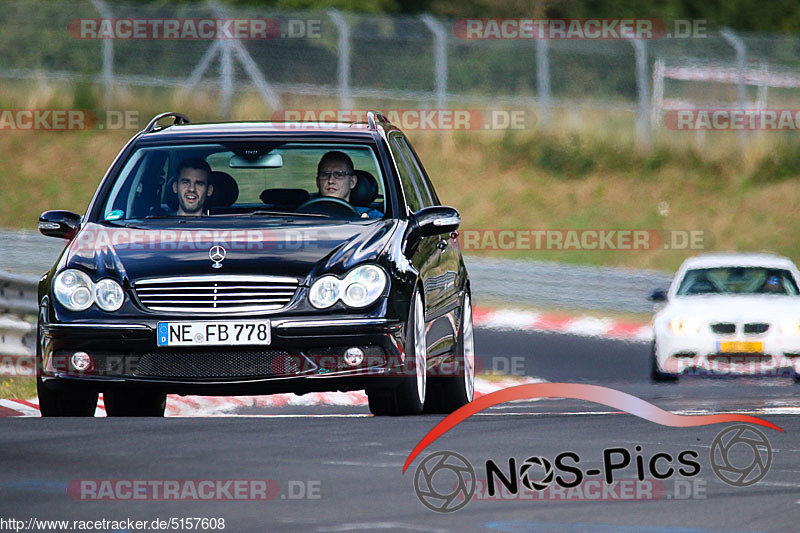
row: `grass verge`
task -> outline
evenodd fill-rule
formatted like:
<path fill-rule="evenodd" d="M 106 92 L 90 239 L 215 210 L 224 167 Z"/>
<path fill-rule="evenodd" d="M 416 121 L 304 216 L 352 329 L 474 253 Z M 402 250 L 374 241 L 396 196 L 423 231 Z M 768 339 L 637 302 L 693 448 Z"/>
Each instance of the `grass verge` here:
<path fill-rule="evenodd" d="M 2 377 L 0 380 L 0 399 L 28 399 L 36 397 L 36 380 L 32 377 Z"/>
<path fill-rule="evenodd" d="M 693 249 L 659 244 L 640 250 L 591 250 L 547 245 L 544 249 L 472 250 L 468 252 L 500 258 L 538 259 L 592 265 L 609 265 L 674 270 L 686 257 L 709 250 L 771 251 L 800 259 L 800 214 L 796 191 L 800 174 L 800 142 L 794 132 L 763 132 L 751 135 L 743 149 L 735 132 L 709 132 L 701 137 L 692 132 L 659 130 L 646 150 L 634 142 L 633 115 L 571 109 L 554 115 L 549 129 L 534 127 L 522 130 L 454 132 L 408 131 L 444 203 L 457 207 L 462 212 L 463 230 L 619 229 L 656 231 L 665 237 L 682 232 L 702 232 L 703 238 Z M 0 135 L 0 227 L 34 229 L 38 215 L 47 209 L 66 209 L 83 213 L 108 165 L 135 130 L 93 130 L 77 132 L 14 131 Z M 194 94 L 191 99 L 148 89 L 118 91 L 115 108 L 138 112 L 140 128 L 154 113 L 168 109 L 186 112 L 196 121 L 215 120 L 216 96 L 211 92 Z M 7 108 L 100 108 L 98 91 L 84 87 L 70 89 L 41 83 L 9 87 L 0 101 Z M 239 96 L 233 110 L 233 119 L 270 119 L 271 113 L 253 94 Z M 305 99 L 284 97 L 286 109 L 337 107 L 335 100 Z"/>

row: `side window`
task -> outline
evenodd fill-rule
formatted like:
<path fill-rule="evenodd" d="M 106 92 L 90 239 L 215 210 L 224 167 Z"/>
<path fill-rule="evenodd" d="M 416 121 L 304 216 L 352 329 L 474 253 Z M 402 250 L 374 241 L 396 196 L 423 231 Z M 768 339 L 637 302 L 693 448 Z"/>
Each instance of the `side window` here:
<path fill-rule="evenodd" d="M 432 205 L 441 205 L 441 203 L 426 171 L 415 151 L 413 147 L 407 139 L 404 139 L 407 147 L 423 179 L 423 182 L 427 188 L 432 199 Z"/>
<path fill-rule="evenodd" d="M 390 141 L 390 148 L 393 156 L 396 162 L 407 204 L 411 211 L 415 212 L 422 208 L 423 204 L 418 186 L 414 178 L 411 170 L 412 166 L 403 152 L 402 147 L 397 136 L 393 136 Z"/>
<path fill-rule="evenodd" d="M 429 188 L 428 181 L 420 162 L 409 145 L 407 139 L 398 137 L 403 153 L 411 168 L 413 177 L 423 201 L 423 207 L 428 207 L 439 204 L 435 200 L 435 196 Z"/>

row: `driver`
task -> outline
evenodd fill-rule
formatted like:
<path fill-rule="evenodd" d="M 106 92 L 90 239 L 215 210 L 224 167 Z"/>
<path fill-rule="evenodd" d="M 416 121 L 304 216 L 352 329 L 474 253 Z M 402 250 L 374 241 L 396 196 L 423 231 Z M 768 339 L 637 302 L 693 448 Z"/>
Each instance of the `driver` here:
<path fill-rule="evenodd" d="M 759 292 L 771 294 L 786 294 L 780 280 L 779 276 L 773 273 L 766 278 Z"/>
<path fill-rule="evenodd" d="M 350 193 L 356 185 L 357 181 L 352 160 L 348 155 L 340 151 L 329 151 L 323 155 L 318 165 L 317 178 L 317 184 L 320 196 L 337 198 L 346 202 L 350 202 Z M 370 207 L 352 206 L 355 210 L 361 214 L 362 218 L 382 218 L 384 214 Z"/>
<path fill-rule="evenodd" d="M 177 177 L 172 186 L 174 192 L 178 197 L 178 209 L 176 215 L 181 216 L 202 216 L 206 200 L 212 195 L 214 188 L 210 181 L 211 168 L 207 162 L 199 158 L 190 158 L 181 162 L 178 168 Z"/>

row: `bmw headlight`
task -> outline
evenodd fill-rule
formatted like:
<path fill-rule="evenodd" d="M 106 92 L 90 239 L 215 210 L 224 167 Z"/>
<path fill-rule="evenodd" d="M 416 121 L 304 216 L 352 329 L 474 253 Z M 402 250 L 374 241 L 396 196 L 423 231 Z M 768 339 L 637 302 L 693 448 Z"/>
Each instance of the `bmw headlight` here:
<path fill-rule="evenodd" d="M 782 333 L 789 335 L 800 335 L 800 320 L 787 318 L 787 319 L 782 320 L 779 326 Z"/>
<path fill-rule="evenodd" d="M 68 269 L 57 275 L 54 281 L 54 293 L 57 300 L 68 309 L 74 311 L 82 311 L 88 309 L 94 301 L 94 285 L 90 277 L 82 271 L 72 269 Z"/>
<path fill-rule="evenodd" d="M 103 279 L 96 284 L 95 289 L 95 297 L 97 305 L 103 310 L 108 312 L 112 312 L 117 310 L 121 307 L 124 300 L 124 293 L 120 285 L 115 281 L 111 279 Z"/>
<path fill-rule="evenodd" d="M 313 306 L 321 309 L 329 307 L 335 304 L 337 300 L 341 300 L 347 307 L 360 308 L 365 307 L 375 302 L 385 290 L 388 281 L 386 273 L 380 268 L 374 265 L 365 265 L 352 269 L 342 280 L 334 276 L 323 276 L 312 284 L 309 294 L 310 301 Z"/>
<path fill-rule="evenodd" d="M 670 322 L 670 328 L 673 333 L 678 334 L 692 335 L 698 333 L 700 329 L 700 322 L 698 319 L 688 318 L 673 318 Z"/>

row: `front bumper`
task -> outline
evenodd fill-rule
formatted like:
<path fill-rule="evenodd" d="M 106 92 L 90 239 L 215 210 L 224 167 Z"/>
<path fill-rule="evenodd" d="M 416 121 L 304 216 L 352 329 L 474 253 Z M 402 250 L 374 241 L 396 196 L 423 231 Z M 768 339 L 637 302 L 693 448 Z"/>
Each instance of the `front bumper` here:
<path fill-rule="evenodd" d="M 670 374 L 746 375 L 773 376 L 800 375 L 800 336 L 783 334 L 774 327 L 769 333 L 762 335 L 717 335 L 703 331 L 694 335 L 676 334 L 665 328 L 656 328 L 655 338 L 657 363 L 662 372 Z M 758 343 L 761 347 L 760 351 L 729 352 L 721 348 L 727 343 L 740 343 L 743 347 L 750 343 Z"/>
<path fill-rule="evenodd" d="M 120 387 L 147 388 L 169 393 L 215 395 L 245 394 L 298 393 L 329 390 L 354 390 L 387 385 L 385 380 L 376 379 L 390 374 L 404 363 L 403 323 L 393 319 L 349 316 L 326 318 L 316 317 L 271 318 L 271 341 L 269 345 L 238 346 L 158 347 L 156 341 L 157 320 L 129 322 L 43 324 L 41 328 L 40 375 L 46 387 L 65 389 L 72 387 L 89 388 L 102 391 Z M 364 353 L 364 360 L 358 365 L 347 364 L 343 353 L 350 347 L 359 347 Z M 91 367 L 80 372 L 73 366 L 71 358 L 78 351 L 91 356 Z"/>

